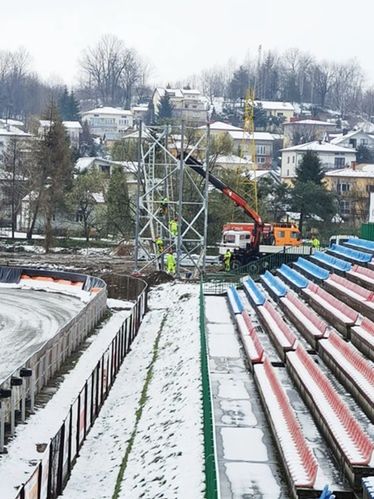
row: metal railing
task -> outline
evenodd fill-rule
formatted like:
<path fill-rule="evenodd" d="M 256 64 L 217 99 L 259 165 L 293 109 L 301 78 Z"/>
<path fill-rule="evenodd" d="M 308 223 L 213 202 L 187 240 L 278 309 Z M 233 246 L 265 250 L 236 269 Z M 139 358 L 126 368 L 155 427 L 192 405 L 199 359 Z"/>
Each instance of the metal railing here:
<path fill-rule="evenodd" d="M 205 302 L 203 288 L 203 284 L 201 281 L 200 288 L 200 327 L 201 349 L 201 365 L 202 387 L 203 423 L 204 445 L 204 461 L 205 483 L 205 495 L 206 499 L 217 499 L 219 495 L 217 477 L 216 454 L 214 430 L 213 418 L 212 399 L 209 372 L 209 365 L 206 340 L 205 313 Z"/>

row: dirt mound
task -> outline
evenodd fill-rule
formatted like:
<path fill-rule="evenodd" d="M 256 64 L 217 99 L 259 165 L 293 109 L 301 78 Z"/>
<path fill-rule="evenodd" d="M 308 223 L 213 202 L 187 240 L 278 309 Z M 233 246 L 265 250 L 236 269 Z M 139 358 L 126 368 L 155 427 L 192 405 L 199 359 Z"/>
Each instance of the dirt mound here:
<path fill-rule="evenodd" d="M 165 272 L 161 271 L 156 271 L 142 278 L 147 281 L 149 287 L 156 286 L 163 283 L 170 282 L 174 280 L 173 276 Z"/>
<path fill-rule="evenodd" d="M 134 252 L 134 248 L 133 244 L 125 243 L 121 243 L 113 250 L 112 254 L 116 256 L 132 256 L 133 252 Z"/>

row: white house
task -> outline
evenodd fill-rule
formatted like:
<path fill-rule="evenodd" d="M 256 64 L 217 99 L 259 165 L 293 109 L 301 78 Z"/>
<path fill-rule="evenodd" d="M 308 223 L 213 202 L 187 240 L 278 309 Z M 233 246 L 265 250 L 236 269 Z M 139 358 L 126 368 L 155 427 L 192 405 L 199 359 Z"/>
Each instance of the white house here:
<path fill-rule="evenodd" d="M 79 121 L 63 121 L 63 124 L 66 130 L 70 140 L 71 146 L 78 149 L 79 147 L 80 136 L 82 132 L 82 127 Z"/>
<path fill-rule="evenodd" d="M 281 150 L 282 155 L 281 168 L 281 177 L 283 181 L 290 180 L 296 176 L 296 168 L 300 163 L 306 151 L 312 151 L 316 153 L 321 161 L 323 168 L 327 170 L 342 168 L 349 166 L 356 161 L 356 150 L 321 141 L 315 141 L 287 148 Z"/>
<path fill-rule="evenodd" d="M 294 105 L 288 102 L 274 101 L 269 101 L 259 100 L 255 101 L 255 105 L 262 108 L 265 112 L 268 117 L 272 117 L 283 118 L 287 123 L 291 120 L 295 113 Z"/>
<path fill-rule="evenodd" d="M 19 128 L 11 125 L 7 123 L 0 122 L 0 165 L 2 162 L 3 154 L 12 139 L 24 140 L 28 140 L 32 139 L 32 135 L 23 131 Z"/>
<path fill-rule="evenodd" d="M 330 141 L 332 145 L 333 144 L 345 147 L 356 149 L 360 146 L 364 146 L 373 149 L 374 147 L 374 134 L 370 134 L 360 129 L 358 130 L 354 130 L 347 133 L 343 133 L 336 136 Z"/>
<path fill-rule="evenodd" d="M 173 110 L 172 112 L 173 118 L 183 120 L 187 122 L 202 123 L 206 122 L 207 116 L 207 112 L 209 105 L 207 98 L 202 95 L 199 90 L 195 89 L 167 88 L 159 87 L 154 90 L 152 100 L 156 115 L 158 111 L 161 99 L 167 94 L 169 97 Z"/>
<path fill-rule="evenodd" d="M 215 121 L 210 124 L 210 133 L 214 135 L 217 134 L 234 131 L 244 132 L 244 128 L 237 127 L 228 123 L 223 122 L 219 121 Z M 199 127 L 199 129 L 204 130 L 206 129 L 206 125 L 203 125 Z"/>
<path fill-rule="evenodd" d="M 123 137 L 127 129 L 131 128 L 133 125 L 133 115 L 131 111 L 119 108 L 107 107 L 101 107 L 103 108 L 98 108 L 82 113 L 82 121 L 86 121 L 90 128 L 91 134 L 95 135 L 107 140 L 118 140 Z"/>
<path fill-rule="evenodd" d="M 143 122 L 148 112 L 148 104 L 141 104 L 136 106 L 131 107 L 131 111 L 133 115 L 133 118 L 134 122 L 142 120 Z"/>

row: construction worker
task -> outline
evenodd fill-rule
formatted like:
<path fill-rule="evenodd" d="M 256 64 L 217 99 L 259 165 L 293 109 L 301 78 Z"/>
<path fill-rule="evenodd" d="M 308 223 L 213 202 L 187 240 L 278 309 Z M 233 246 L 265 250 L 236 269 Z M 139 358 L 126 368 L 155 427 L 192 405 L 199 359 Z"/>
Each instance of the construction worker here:
<path fill-rule="evenodd" d="M 167 197 L 165 197 L 161 200 L 160 207 L 161 205 L 161 210 L 163 215 L 166 216 L 168 211 L 168 202 L 169 202 Z"/>
<path fill-rule="evenodd" d="M 178 224 L 177 219 L 171 219 L 169 222 L 169 230 L 172 236 L 175 237 L 177 236 L 178 232 Z"/>
<path fill-rule="evenodd" d="M 314 236 L 311 242 L 312 243 L 312 247 L 317 250 L 319 250 L 320 246 L 320 242 L 317 236 Z"/>
<path fill-rule="evenodd" d="M 172 275 L 174 275 L 176 271 L 176 261 L 172 249 L 170 249 L 166 256 L 166 268 L 168 273 Z"/>
<path fill-rule="evenodd" d="M 227 272 L 229 272 L 231 268 L 231 262 L 232 254 L 230 250 L 231 249 L 227 249 L 225 253 L 223 259 L 226 273 Z"/>
<path fill-rule="evenodd" d="M 159 254 L 162 254 L 164 250 L 164 244 L 162 239 L 159 235 L 155 241 L 156 246 L 158 255 Z"/>

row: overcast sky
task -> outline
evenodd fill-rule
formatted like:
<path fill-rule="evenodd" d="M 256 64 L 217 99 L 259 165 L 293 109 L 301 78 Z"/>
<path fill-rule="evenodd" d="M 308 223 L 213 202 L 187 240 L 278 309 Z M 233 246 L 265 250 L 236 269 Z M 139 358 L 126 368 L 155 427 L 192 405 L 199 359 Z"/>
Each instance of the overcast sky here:
<path fill-rule="evenodd" d="M 112 33 L 123 39 L 129 47 L 133 47 L 153 65 L 152 82 L 164 83 L 177 80 L 197 72 L 204 68 L 225 63 L 230 57 L 239 63 L 248 53 L 255 55 L 259 44 L 263 45 L 263 50 L 272 49 L 283 50 L 294 46 L 308 51 L 317 57 L 338 61 L 356 57 L 364 69 L 367 77 L 374 83 L 374 41 L 373 28 L 374 0 L 357 0 L 353 3 L 346 0 L 218 0 L 65 0 L 3 0 L 0 9 L 0 49 L 14 49 L 23 45 L 32 56 L 32 67 L 45 78 L 58 77 L 70 85 L 78 79 L 78 60 L 84 48 L 95 43 L 103 34 Z"/>

